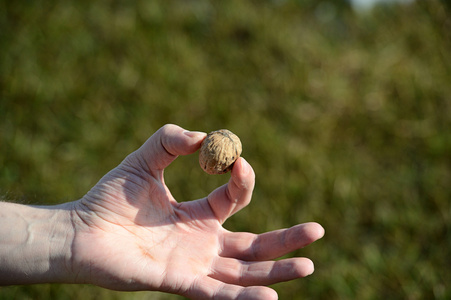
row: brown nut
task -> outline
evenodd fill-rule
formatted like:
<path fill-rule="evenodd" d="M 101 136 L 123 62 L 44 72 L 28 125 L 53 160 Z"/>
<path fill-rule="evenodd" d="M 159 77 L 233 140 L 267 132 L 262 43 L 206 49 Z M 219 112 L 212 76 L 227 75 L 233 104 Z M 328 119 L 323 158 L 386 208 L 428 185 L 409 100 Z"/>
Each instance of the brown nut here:
<path fill-rule="evenodd" d="M 199 154 L 199 161 L 200 165 L 205 172 L 209 174 L 224 174 L 231 170 L 235 161 L 240 157 L 242 150 L 242 145 L 240 139 L 230 131 L 225 129 L 214 131 L 208 134 L 202 143 Z"/>

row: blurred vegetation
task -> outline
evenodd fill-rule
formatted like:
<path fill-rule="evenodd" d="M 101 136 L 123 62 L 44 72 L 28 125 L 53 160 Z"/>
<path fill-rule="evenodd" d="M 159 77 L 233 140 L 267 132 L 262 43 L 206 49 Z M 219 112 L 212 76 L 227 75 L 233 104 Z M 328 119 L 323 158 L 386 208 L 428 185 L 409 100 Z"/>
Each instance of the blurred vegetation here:
<path fill-rule="evenodd" d="M 80 198 L 105 174 L 165 123 L 174 123 L 191 130 L 210 131 L 226 127 L 242 138 L 245 158 L 254 166 L 257 182 L 252 204 L 225 223 L 227 229 L 260 232 L 316 220 L 326 228 L 324 239 L 290 255 L 307 256 L 315 261 L 316 272 L 307 278 L 274 286 L 282 299 L 451 299 L 451 257 L 451 9 L 438 0 L 376 6 L 373 10 L 356 13 L 343 1 L 93 1 L 0 1 L 0 193 L 6 200 L 27 203 L 53 204 Z M 177 299 L 181 297 L 157 293 L 120 293 L 86 285 L 36 285 L 0 288 L 0 299 Z M 166 171 L 167 182 L 178 201 L 186 201 L 202 197 L 227 180 L 228 175 L 208 176 L 198 167 L 197 154 L 178 158 Z"/>

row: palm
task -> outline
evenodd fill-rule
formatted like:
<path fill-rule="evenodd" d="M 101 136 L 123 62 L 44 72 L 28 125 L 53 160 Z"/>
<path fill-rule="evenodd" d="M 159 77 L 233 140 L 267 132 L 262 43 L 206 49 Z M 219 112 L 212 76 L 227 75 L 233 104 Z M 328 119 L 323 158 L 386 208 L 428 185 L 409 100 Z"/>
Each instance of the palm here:
<path fill-rule="evenodd" d="M 276 258 L 309 243 L 323 235 L 317 224 L 307 224 L 258 236 L 248 233 L 234 233 L 226 231 L 221 225 L 229 216 L 249 203 L 254 181 L 253 171 L 244 172 L 244 161 L 238 160 L 228 184 L 217 189 L 206 198 L 190 202 L 178 203 L 172 196 L 164 183 L 163 170 L 176 156 L 167 153 L 186 154 L 194 152 L 199 146 L 200 138 L 182 151 L 170 150 L 170 142 L 166 142 L 163 153 L 150 149 L 153 136 L 142 148 L 130 156 L 118 167 L 106 175 L 77 205 L 80 231 L 74 243 L 74 251 L 85 267 L 79 271 L 82 278 L 108 288 L 123 290 L 160 290 L 197 298 L 218 298 L 233 299 L 243 297 L 250 299 L 274 298 L 275 294 L 271 289 L 263 287 L 242 288 L 251 285 L 264 285 L 308 275 L 312 268 L 310 260 L 301 258 L 286 260 L 277 263 L 265 260 Z"/>

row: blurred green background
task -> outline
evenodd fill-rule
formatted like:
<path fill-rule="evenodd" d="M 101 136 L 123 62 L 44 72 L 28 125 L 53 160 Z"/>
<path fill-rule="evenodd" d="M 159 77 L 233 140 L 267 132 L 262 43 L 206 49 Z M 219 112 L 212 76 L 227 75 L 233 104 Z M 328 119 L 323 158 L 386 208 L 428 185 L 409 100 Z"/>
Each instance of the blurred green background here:
<path fill-rule="evenodd" d="M 345 1 L 203 1 L 64 1 L 0 1 L 0 194 L 6 200 L 29 204 L 55 204 L 80 198 L 108 171 L 164 124 L 174 123 L 191 130 L 210 131 L 225 127 L 236 133 L 243 142 L 243 155 L 255 169 L 257 181 L 252 204 L 226 222 L 225 227 L 231 230 L 262 232 L 309 221 L 321 222 L 327 232 L 323 239 L 290 255 L 310 257 L 315 263 L 316 273 L 304 279 L 274 285 L 281 299 L 451 299 L 451 90 L 451 9 L 446 3 L 437 0 L 378 5 L 371 10 L 357 12 Z M 87 285 L 36 285 L 0 288 L 0 299 L 183 299 L 177 296 L 149 292 L 127 293 L 115 292 Z M 201 171 L 195 154 L 177 159 L 166 171 L 166 180 L 177 200 L 186 201 L 202 197 L 228 180 L 228 175 L 210 176 Z"/>

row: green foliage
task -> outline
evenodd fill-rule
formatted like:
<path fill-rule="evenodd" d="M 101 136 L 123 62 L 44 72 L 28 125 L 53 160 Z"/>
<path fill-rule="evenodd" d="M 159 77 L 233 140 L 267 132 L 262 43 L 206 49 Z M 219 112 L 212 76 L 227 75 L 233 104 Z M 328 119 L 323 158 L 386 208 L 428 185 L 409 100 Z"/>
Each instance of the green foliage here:
<path fill-rule="evenodd" d="M 227 229 L 260 232 L 316 220 L 326 228 L 326 235 L 322 240 L 291 255 L 307 256 L 315 260 L 316 272 L 310 277 L 274 286 L 282 299 L 450 299 L 451 233 L 451 11 L 440 1 L 419 1 L 402 5 L 381 5 L 370 11 L 357 14 L 346 6 L 335 7 L 334 2 L 290 1 L 38 1 L 0 1 L 0 192 L 6 199 L 26 203 L 54 204 L 79 198 L 103 175 L 166 123 L 174 123 L 191 130 L 210 131 L 226 127 L 241 137 L 244 155 L 255 169 L 257 181 L 252 204 L 225 223 Z M 178 158 L 166 171 L 166 180 L 177 200 L 186 201 L 202 197 L 227 180 L 228 176 L 209 176 L 199 168 L 196 155 Z M 140 299 L 149 293 L 120 293 L 89 286 L 67 285 L 40 285 L 0 289 L 0 298 L 43 299 Z M 176 296 L 154 293 L 151 299 L 181 299 Z"/>

